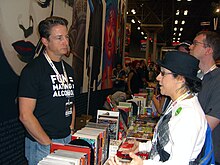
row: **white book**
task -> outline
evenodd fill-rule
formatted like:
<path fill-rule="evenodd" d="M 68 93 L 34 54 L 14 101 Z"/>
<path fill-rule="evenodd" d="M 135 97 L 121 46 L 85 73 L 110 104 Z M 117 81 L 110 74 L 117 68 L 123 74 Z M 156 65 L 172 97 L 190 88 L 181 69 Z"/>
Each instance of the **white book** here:
<path fill-rule="evenodd" d="M 75 165 L 75 163 L 74 162 L 70 162 L 65 160 L 60 160 L 46 157 L 44 159 L 43 157 L 43 161 L 42 159 L 38 164 L 39 165 L 53 165 L 57 164 L 62 165 Z"/>
<path fill-rule="evenodd" d="M 52 153 L 50 154 L 46 157 L 51 158 L 57 160 L 65 161 L 73 163 L 75 163 L 75 165 L 80 165 L 80 159 L 78 158 L 72 158 L 58 155 L 54 154 L 56 153 Z"/>

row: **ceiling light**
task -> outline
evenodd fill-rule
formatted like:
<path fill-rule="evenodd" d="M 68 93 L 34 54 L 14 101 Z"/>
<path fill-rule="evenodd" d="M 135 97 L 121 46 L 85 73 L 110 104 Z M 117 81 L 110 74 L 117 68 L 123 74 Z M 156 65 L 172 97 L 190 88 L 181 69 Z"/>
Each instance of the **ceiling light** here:
<path fill-rule="evenodd" d="M 180 39 L 181 38 L 177 38 L 178 42 Z"/>
<path fill-rule="evenodd" d="M 140 30 L 140 27 L 137 27 L 138 30 Z"/>
<path fill-rule="evenodd" d="M 131 11 L 133 14 L 137 14 L 136 13 L 135 9 L 131 9 Z"/>
<path fill-rule="evenodd" d="M 184 13 L 184 15 L 188 15 L 188 10 L 185 10 Z"/>
<path fill-rule="evenodd" d="M 138 22 L 139 23 L 141 24 L 141 21 L 139 19 Z"/>
<path fill-rule="evenodd" d="M 135 20 L 133 19 L 130 21 L 133 23 L 135 23 Z"/>
<path fill-rule="evenodd" d="M 217 8 L 216 11 L 216 13 L 219 13 L 220 12 L 220 8 Z"/>
<path fill-rule="evenodd" d="M 144 35 L 144 32 L 141 32 L 142 35 Z"/>
<path fill-rule="evenodd" d="M 181 33 L 179 33 L 179 36 L 181 36 Z"/>
<path fill-rule="evenodd" d="M 175 24 L 178 24 L 178 20 L 175 20 Z"/>
<path fill-rule="evenodd" d="M 178 0 L 176 1 L 180 1 L 182 0 Z"/>
<path fill-rule="evenodd" d="M 191 0 L 186 0 L 189 1 L 193 1 Z"/>
<path fill-rule="evenodd" d="M 180 13 L 180 11 L 178 10 L 176 10 L 176 15 L 179 15 Z"/>
<path fill-rule="evenodd" d="M 174 37 L 176 34 L 177 33 L 173 33 Z"/>
<path fill-rule="evenodd" d="M 177 31 L 177 27 L 174 27 L 174 31 Z"/>
<path fill-rule="evenodd" d="M 181 23 L 183 26 L 185 24 L 185 20 L 182 20 Z"/>
<path fill-rule="evenodd" d="M 147 36 L 143 37 L 146 39 L 147 39 Z"/>
<path fill-rule="evenodd" d="M 175 40 L 175 38 L 172 39 Z"/>
<path fill-rule="evenodd" d="M 183 31 L 183 28 L 180 28 L 180 31 Z"/>

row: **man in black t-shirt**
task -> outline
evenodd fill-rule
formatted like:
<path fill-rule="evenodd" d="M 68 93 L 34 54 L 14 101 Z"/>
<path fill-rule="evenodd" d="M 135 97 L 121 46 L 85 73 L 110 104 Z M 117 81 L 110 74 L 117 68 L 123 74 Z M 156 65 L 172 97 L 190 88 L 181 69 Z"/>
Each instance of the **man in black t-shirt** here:
<path fill-rule="evenodd" d="M 75 114 L 74 97 L 75 88 L 74 84 L 73 71 L 72 67 L 62 60 L 63 56 L 67 55 L 69 48 L 69 39 L 67 25 L 68 24 L 67 20 L 62 18 L 52 16 L 54 17 L 49 17 L 39 23 L 39 30 L 41 40 L 45 48 L 44 52 L 24 67 L 20 76 L 19 93 L 18 92 L 19 102 L 20 119 L 26 129 L 27 133 L 25 140 L 25 155 L 30 165 L 34 165 L 36 164 L 50 153 L 50 145 L 52 142 L 69 143 L 71 139 L 71 131 L 74 127 Z"/>

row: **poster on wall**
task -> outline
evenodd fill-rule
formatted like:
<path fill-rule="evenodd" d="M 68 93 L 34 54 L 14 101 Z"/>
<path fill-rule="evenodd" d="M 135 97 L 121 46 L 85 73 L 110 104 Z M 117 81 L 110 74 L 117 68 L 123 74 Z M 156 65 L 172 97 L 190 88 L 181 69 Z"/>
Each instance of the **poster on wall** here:
<path fill-rule="evenodd" d="M 103 49 L 104 32 L 105 8 L 105 0 L 88 0 L 87 3 L 86 23 L 86 27 L 84 56 L 83 87 L 83 92 L 93 91 L 100 90 L 101 88 L 102 67 Z"/>
<path fill-rule="evenodd" d="M 38 32 L 38 24 L 39 22 L 52 14 L 58 16 L 64 17 L 71 23 L 72 12 L 71 1 L 63 0 L 50 0 L 46 1 L 36 0 L 0 0 L 0 31 L 1 29 L 0 37 L 1 47 L 4 55 L 8 63 L 15 73 L 19 75 L 24 66 L 39 54 L 40 46 L 40 42 Z M 69 58 L 65 59 L 68 63 L 72 60 Z"/>
<path fill-rule="evenodd" d="M 123 60 L 125 45 L 124 43 L 125 39 L 126 17 L 126 0 L 119 0 L 118 3 L 118 7 L 117 24 L 117 34 L 116 43 L 117 43 L 116 47 L 116 51 L 115 55 L 113 59 L 113 69 L 119 63 L 123 64 Z"/>
<path fill-rule="evenodd" d="M 73 4 L 72 22 L 71 26 L 69 30 L 70 42 L 70 56 L 72 56 L 72 66 L 75 72 L 74 71 L 75 77 L 75 82 L 78 88 L 79 87 L 80 88 L 80 92 L 82 92 L 83 85 L 84 71 L 84 57 L 85 59 L 84 53 L 85 47 L 86 27 L 87 7 L 87 0 L 75 0 Z"/>
<path fill-rule="evenodd" d="M 108 0 L 106 3 L 106 8 L 105 23 L 104 42 L 103 58 L 102 75 L 102 84 L 101 82 L 102 89 L 105 89 L 112 88 L 113 84 L 111 78 L 112 78 L 113 60 L 114 55 L 115 57 L 116 51 L 116 32 L 118 5 L 118 0 Z"/>

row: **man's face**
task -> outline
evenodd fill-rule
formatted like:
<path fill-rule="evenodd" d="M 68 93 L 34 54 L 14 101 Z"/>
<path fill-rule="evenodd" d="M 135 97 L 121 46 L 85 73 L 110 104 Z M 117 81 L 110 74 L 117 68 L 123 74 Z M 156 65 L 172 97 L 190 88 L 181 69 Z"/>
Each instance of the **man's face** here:
<path fill-rule="evenodd" d="M 69 50 L 69 43 L 68 28 L 67 30 L 66 26 L 61 25 L 57 25 L 53 27 L 52 26 L 49 38 L 45 44 L 46 48 L 49 54 L 50 53 L 59 56 L 67 55 Z"/>
<path fill-rule="evenodd" d="M 190 45 L 189 49 L 190 47 L 190 54 L 197 58 L 199 60 L 201 60 L 204 55 L 206 52 L 206 46 L 204 42 L 205 38 L 206 37 L 202 34 L 197 36 L 196 36 L 194 40 L 193 39 L 193 43 L 194 44 Z"/>

